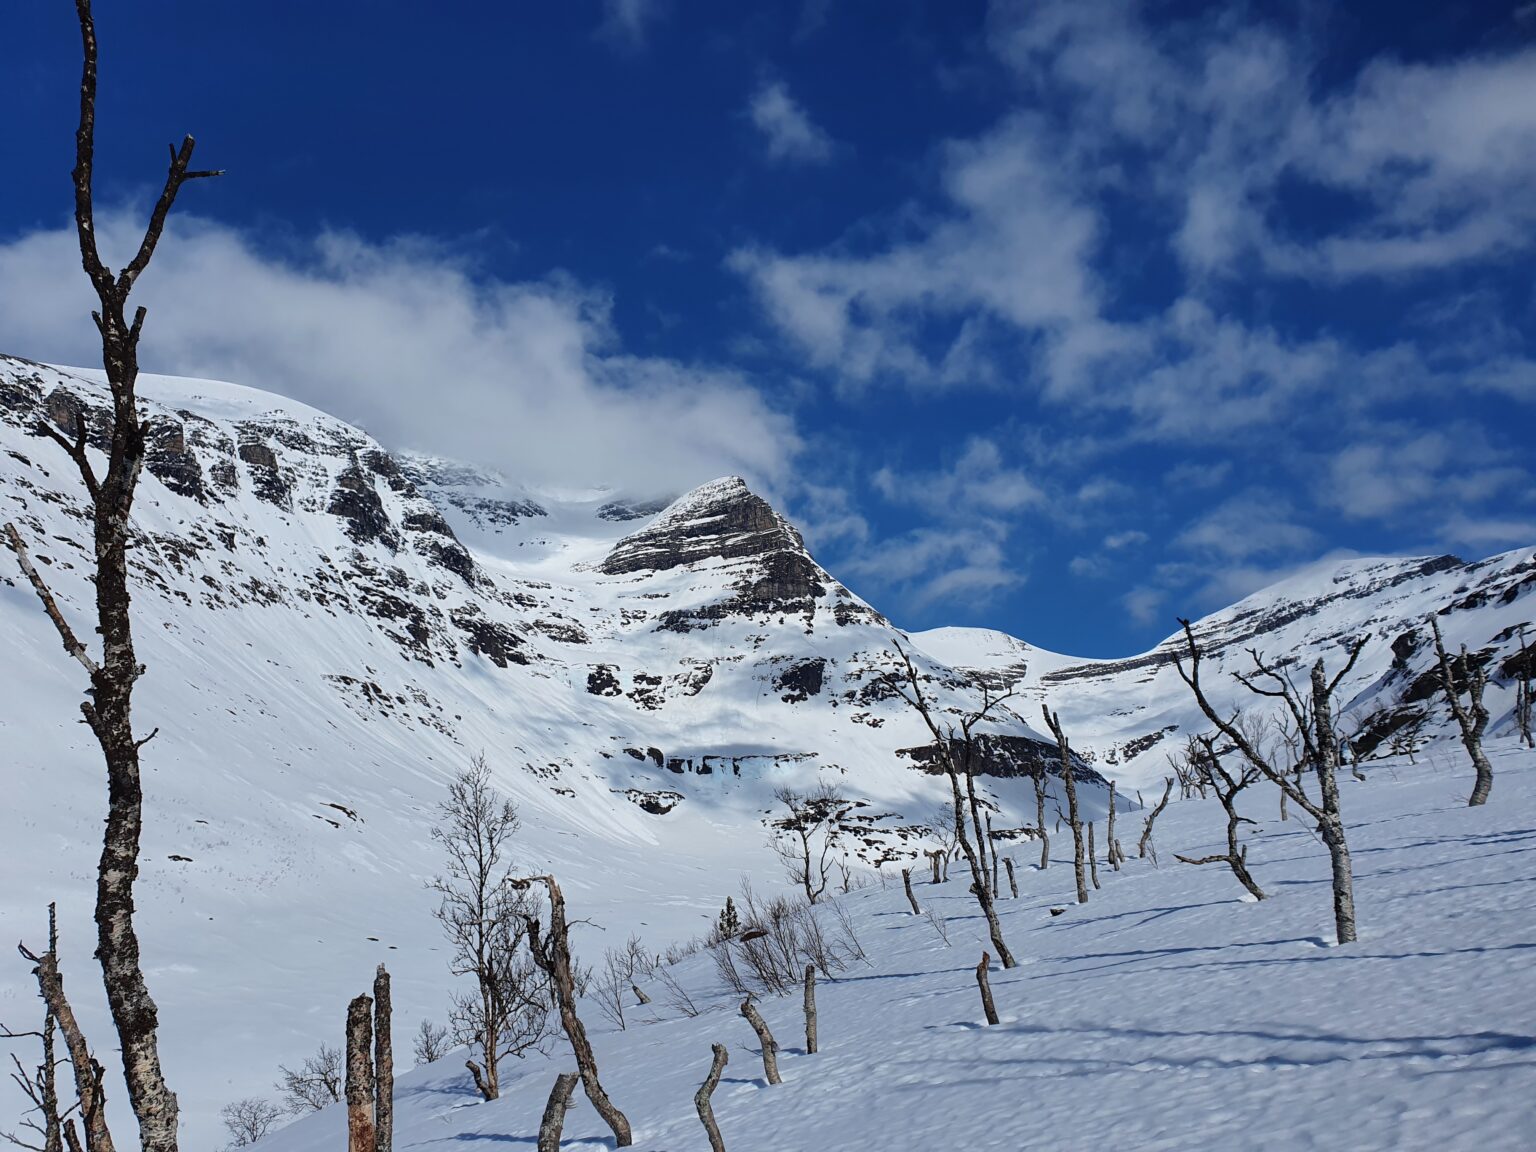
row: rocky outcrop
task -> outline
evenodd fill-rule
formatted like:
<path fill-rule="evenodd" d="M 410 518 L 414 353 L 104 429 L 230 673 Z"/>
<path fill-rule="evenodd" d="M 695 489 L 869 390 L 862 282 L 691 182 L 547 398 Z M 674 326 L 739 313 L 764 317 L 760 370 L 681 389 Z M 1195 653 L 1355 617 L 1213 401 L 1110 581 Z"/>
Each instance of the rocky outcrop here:
<path fill-rule="evenodd" d="M 368 477 L 357 464 L 353 463 L 337 475 L 326 511 L 343 518 L 346 534 L 357 544 L 381 543 L 391 551 L 398 550 L 399 541 L 379 496 Z"/>
<path fill-rule="evenodd" d="M 1047 775 L 1061 776 L 1059 752 L 1055 743 L 1024 736 L 999 734 L 978 734 L 974 739 L 972 760 L 976 774 L 1003 779 L 1032 777 L 1043 769 Z M 936 743 L 914 747 L 897 749 L 896 754 L 911 760 L 915 767 L 931 775 L 944 772 Z M 1107 780 L 1074 754 L 1074 778 L 1079 781 L 1090 781 L 1107 787 Z M 958 739 L 951 741 L 951 753 L 957 765 L 961 763 L 964 755 L 962 742 Z"/>
<path fill-rule="evenodd" d="M 768 557 L 786 551 L 804 553 L 804 544 L 798 532 L 736 476 L 705 484 L 670 506 L 647 527 L 619 542 L 600 565 L 601 572 L 611 575 L 650 571 L 659 572 L 705 561 Z"/>
<path fill-rule="evenodd" d="M 145 468 L 175 493 L 196 500 L 200 503 L 207 503 L 207 494 L 202 467 L 196 454 L 188 448 L 184 427 L 181 421 L 163 417 L 150 419 L 146 445 Z"/>

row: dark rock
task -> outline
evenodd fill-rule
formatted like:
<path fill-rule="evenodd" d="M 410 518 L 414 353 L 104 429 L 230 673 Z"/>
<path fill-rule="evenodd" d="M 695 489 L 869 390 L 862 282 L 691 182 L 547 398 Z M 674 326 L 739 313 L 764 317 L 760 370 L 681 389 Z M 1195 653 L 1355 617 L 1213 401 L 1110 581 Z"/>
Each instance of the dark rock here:
<path fill-rule="evenodd" d="M 623 522 L 655 516 L 664 510 L 673 502 L 670 498 L 643 502 L 629 502 L 617 501 L 604 504 L 596 510 L 597 518 L 612 522 Z"/>
<path fill-rule="evenodd" d="M 470 651 L 489 659 L 500 668 L 506 668 L 510 664 L 527 665 L 529 658 L 521 651 L 524 641 L 508 625 L 484 617 L 476 605 L 466 604 L 450 612 L 450 620 L 465 635 Z"/>
<path fill-rule="evenodd" d="M 267 443 L 257 440 L 242 440 L 237 447 L 237 457 L 247 464 L 251 474 L 253 490 L 259 499 L 287 510 L 292 510 L 292 483 L 280 468 L 276 453 Z"/>
<path fill-rule="evenodd" d="M 157 416 L 151 420 L 146 441 L 145 468 L 172 492 L 205 503 L 207 498 L 202 469 L 197 455 L 188 448 L 183 426 L 179 421 Z"/>
<path fill-rule="evenodd" d="M 977 775 L 1008 779 L 1034 776 L 1043 769 L 1048 775 L 1060 776 L 1059 752 L 1055 743 L 1025 736 L 998 734 L 979 734 L 974 737 L 973 764 Z M 930 774 L 941 774 L 944 770 L 935 744 L 898 749 L 896 755 L 910 758 L 919 769 Z M 1089 781 L 1108 788 L 1108 781 L 1074 754 L 1074 777 L 1078 782 Z M 951 755 L 959 765 L 963 756 L 963 741 L 956 739 L 951 741 Z"/>
<path fill-rule="evenodd" d="M 820 693 L 822 689 L 826 663 L 825 659 L 817 658 L 798 662 L 781 671 L 774 679 L 774 688 L 781 693 L 781 700 L 790 703 L 801 702 Z"/>
<path fill-rule="evenodd" d="M 355 543 L 362 544 L 377 542 L 394 551 L 399 547 L 399 539 L 392 527 L 380 497 L 365 473 L 354 463 L 340 472 L 336 479 L 336 486 L 332 491 L 327 511 L 344 519 L 346 532 Z"/>
<path fill-rule="evenodd" d="M 609 664 L 599 664 L 591 667 L 587 680 L 587 692 L 592 695 L 612 697 L 622 695 L 622 688 L 618 679 L 618 666 Z"/>

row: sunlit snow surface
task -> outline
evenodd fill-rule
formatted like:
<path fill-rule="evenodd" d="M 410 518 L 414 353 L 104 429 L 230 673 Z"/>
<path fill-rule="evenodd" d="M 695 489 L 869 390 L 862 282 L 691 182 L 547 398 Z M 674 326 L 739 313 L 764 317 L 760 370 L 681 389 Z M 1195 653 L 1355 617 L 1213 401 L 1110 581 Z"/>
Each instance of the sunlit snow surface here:
<path fill-rule="evenodd" d="M 1536 755 L 1504 747 L 1495 756 L 1495 794 L 1486 808 L 1465 808 L 1470 775 L 1464 758 L 1444 749 L 1413 768 L 1395 760 L 1371 766 L 1366 783 L 1346 779 L 1343 799 L 1355 861 L 1360 941 L 1334 947 L 1326 853 L 1300 821 L 1279 822 L 1272 791 L 1252 790 L 1250 867 L 1271 898 L 1252 904 L 1225 868 L 1180 866 L 1172 854 L 1218 851 L 1223 819 L 1215 802 L 1173 803 L 1156 826 L 1161 868 L 1133 857 L 1118 875 L 1101 866 L 1102 887 L 1085 907 L 1071 903 L 1070 849 L 1045 872 L 1020 867 L 1021 899 L 1002 901 L 1004 931 L 1020 966 L 990 974 L 1002 1025 L 984 1028 L 973 971 L 986 935 L 963 879 L 915 890 L 950 923 L 948 947 L 925 918 L 910 916 L 898 884 L 846 896 L 870 961 L 818 986 L 820 1053 L 805 1056 L 799 996 L 762 1004 L 781 1047 L 782 1087 L 766 1086 L 754 1036 L 704 956 L 683 963 L 676 972 L 708 1010 L 691 1020 L 665 1004 L 660 988 L 626 1031 L 601 1030 L 595 1042 L 605 1085 L 636 1127 L 635 1148 L 681 1152 L 708 1147 L 690 1102 L 718 1041 L 731 1050 L 714 1109 L 732 1152 L 917 1152 L 939 1148 L 1383 1150 L 1529 1148 L 1536 1096 Z M 509 1066 L 500 1102 L 478 1103 L 459 1052 L 399 1080 L 395 1147 L 446 1151 L 478 1146 L 532 1147 L 548 1087 L 572 1059 L 559 1050 Z M 334 1106 L 266 1139 L 270 1152 L 323 1152 L 344 1140 L 344 1109 Z M 610 1148 L 612 1139 L 578 1090 L 563 1148 Z M 1123 821 L 1128 846 L 1140 831 L 1135 817 Z"/>

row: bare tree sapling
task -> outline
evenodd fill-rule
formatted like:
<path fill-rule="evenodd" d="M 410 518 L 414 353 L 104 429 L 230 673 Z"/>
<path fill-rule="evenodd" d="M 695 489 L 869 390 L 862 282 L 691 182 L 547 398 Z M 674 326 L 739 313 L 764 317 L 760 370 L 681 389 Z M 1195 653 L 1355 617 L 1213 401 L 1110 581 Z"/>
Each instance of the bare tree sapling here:
<path fill-rule="evenodd" d="M 1443 690 L 1461 734 L 1462 741 L 1473 764 L 1475 772 L 1475 785 L 1467 805 L 1480 806 L 1486 802 L 1491 790 L 1493 775 L 1491 765 L 1482 747 L 1482 738 L 1489 719 L 1489 712 L 1482 700 L 1488 677 L 1482 665 L 1470 655 L 1465 644 L 1461 645 L 1458 669 L 1454 669 L 1443 642 L 1436 616 L 1430 619 Z M 1463 704 L 1461 698 L 1463 684 L 1468 702 Z"/>

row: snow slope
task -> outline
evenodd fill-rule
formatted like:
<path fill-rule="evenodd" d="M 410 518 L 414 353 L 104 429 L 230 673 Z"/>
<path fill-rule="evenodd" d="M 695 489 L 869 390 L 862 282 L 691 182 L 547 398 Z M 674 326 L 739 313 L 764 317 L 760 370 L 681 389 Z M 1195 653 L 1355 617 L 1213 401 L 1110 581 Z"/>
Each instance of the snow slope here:
<path fill-rule="evenodd" d="M 189 1146 L 212 1147 L 223 1102 L 266 1090 L 279 1062 L 295 1062 L 334 1035 L 336 1013 L 381 959 L 393 970 L 402 1034 L 422 1016 L 442 1017 L 449 991 L 425 882 L 439 867 L 429 833 L 447 778 L 483 749 L 501 788 L 523 808 L 527 866 L 557 871 L 571 901 L 606 931 L 588 945 L 593 952 L 635 930 L 654 947 L 703 931 L 741 875 L 777 877 L 764 828 L 775 785 L 832 781 L 861 803 L 844 839 L 855 862 L 906 861 L 932 844 L 929 825 L 947 787 L 917 767 L 928 733 L 879 681 L 902 634 L 813 560 L 793 526 L 738 480 L 722 478 L 663 508 L 608 492 L 539 492 L 450 461 L 391 454 L 354 427 L 271 394 L 218 382 L 143 378 L 152 448 L 136 509 L 135 596 L 141 659 L 138 726 L 162 730 L 146 751 L 147 821 L 138 908 L 170 1077 L 180 1092 Z M 8 556 L 0 556 L 0 731 L 7 799 L 0 809 L 0 939 L 40 941 L 46 903 L 59 901 L 66 962 L 85 1022 L 108 1060 L 104 1006 L 90 981 L 91 894 L 103 801 L 99 757 L 78 719 L 81 680 Z M 1212 642 L 1218 699 L 1238 699 L 1224 675 L 1247 642 L 1305 661 L 1364 629 L 1378 638 L 1349 687 L 1357 708 L 1423 709 L 1424 644 L 1395 642 L 1429 611 L 1442 611 L 1447 637 L 1497 661 L 1495 730 L 1506 730 L 1512 627 L 1531 615 L 1529 552 L 1481 562 L 1362 561 L 1260 594 L 1196 626 Z M 1002 634 L 953 629 L 911 637 L 938 707 L 953 714 L 976 700 L 964 669 L 981 669 L 1020 692 L 991 727 L 984 790 L 1000 835 L 1015 836 L 1034 819 L 1030 767 L 1040 698 L 1059 708 L 1080 752 L 1133 787 L 1161 776 L 1162 755 L 1196 719 L 1161 651 L 1124 662 L 1082 662 L 1041 652 Z M 39 418 L 67 431 L 101 405 L 100 375 L 0 357 L 0 521 L 14 519 L 70 616 L 88 618 L 87 535 L 79 481 L 63 452 L 34 430 Z M 24 1020 L 34 1010 L 27 971 L 0 964 L 0 1021 Z M 1103 815 L 1104 795 L 1089 782 L 1083 792 L 1090 815 Z"/>
<path fill-rule="evenodd" d="M 1021 898 L 1003 901 L 1005 934 L 1021 965 L 989 976 L 1003 1022 L 984 1027 L 973 973 L 986 933 L 961 879 L 915 891 L 948 922 L 948 943 L 925 918 L 909 915 L 898 884 L 837 897 L 849 906 L 869 960 L 818 986 L 820 1053 L 805 1055 L 798 995 L 762 1002 L 781 1047 L 782 1086 L 766 1086 L 754 1036 L 704 956 L 677 966 L 704 1013 L 688 1019 L 656 992 L 653 1007 L 621 1033 L 587 1010 L 606 1089 L 635 1125 L 637 1149 L 687 1152 L 708 1147 L 690 1101 L 718 1041 L 731 1056 L 713 1106 L 731 1152 L 909 1152 L 937 1148 L 1368 1150 L 1529 1148 L 1536 1103 L 1530 1091 L 1536 1042 L 1536 755 L 1505 745 L 1495 757 L 1497 781 L 1490 806 L 1465 808 L 1466 759 L 1444 750 L 1415 767 L 1388 759 L 1345 787 L 1361 932 L 1357 944 L 1333 947 L 1326 853 L 1303 826 L 1277 821 L 1270 793 L 1253 792 L 1250 864 L 1270 898 L 1251 903 L 1225 868 L 1180 866 L 1172 855 L 1216 849 L 1223 822 L 1215 801 L 1173 803 L 1155 828 L 1162 867 L 1134 858 L 1082 907 L 1071 903 L 1070 852 L 1045 872 L 1021 868 Z M 572 1060 L 560 1050 L 512 1064 L 501 1101 L 482 1104 L 471 1092 L 460 1052 L 399 1079 L 395 1146 L 437 1152 L 482 1144 L 531 1148 L 550 1083 Z M 267 1137 L 261 1152 L 323 1152 L 344 1139 L 344 1109 L 334 1105 Z M 606 1128 L 578 1091 L 562 1148 L 611 1148 Z"/>
<path fill-rule="evenodd" d="M 1352 673 L 1341 683 L 1342 728 L 1364 756 L 1385 750 L 1389 735 L 1411 720 L 1427 714 L 1426 737 L 1453 739 L 1454 725 L 1441 702 L 1428 618 L 1435 616 L 1452 654 L 1464 643 L 1491 672 L 1485 702 L 1491 712 L 1490 734 L 1514 732 L 1515 670 L 1521 662 L 1519 630 L 1524 626 L 1536 648 L 1536 554 L 1527 547 L 1467 565 L 1453 557 L 1379 558 L 1322 562 L 1193 624 L 1206 658 L 1204 681 L 1210 698 L 1221 708 L 1251 707 L 1254 698 L 1234 682 L 1232 673 L 1253 671 L 1253 649 L 1302 675 L 1320 657 L 1332 671 L 1344 666 L 1350 643 L 1363 636 L 1368 641 Z M 1207 726 L 1172 662 L 1186 651 L 1183 633 L 1175 633 L 1147 653 L 1121 660 L 1082 660 L 1038 649 L 999 631 L 943 627 L 913 635 L 914 642 L 951 668 L 972 670 L 1016 688 L 1023 716 L 1036 714 L 1039 700 L 1058 710 L 1076 748 L 1110 776 L 1131 787 L 1153 787 L 1168 771 L 1166 757 L 1189 734 Z"/>

